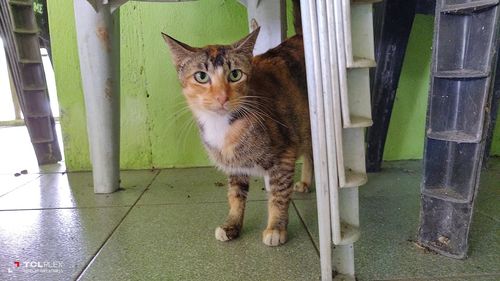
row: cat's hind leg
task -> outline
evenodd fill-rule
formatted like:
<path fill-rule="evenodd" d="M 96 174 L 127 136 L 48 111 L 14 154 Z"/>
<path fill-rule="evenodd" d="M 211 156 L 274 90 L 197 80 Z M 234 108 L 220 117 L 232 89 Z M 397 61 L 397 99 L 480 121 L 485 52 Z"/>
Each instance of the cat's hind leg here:
<path fill-rule="evenodd" d="M 312 154 L 308 153 L 303 155 L 303 162 L 301 174 L 301 180 L 295 183 L 294 187 L 294 191 L 299 192 L 305 193 L 306 192 L 310 192 L 310 188 L 312 183 L 313 173 L 313 163 Z"/>
<path fill-rule="evenodd" d="M 240 175 L 230 175 L 228 182 L 228 193 L 227 195 L 230 209 L 228 215 L 224 224 L 216 228 L 215 233 L 216 239 L 222 241 L 228 241 L 238 237 L 242 228 L 245 208 L 247 196 L 249 188 L 249 177 Z"/>

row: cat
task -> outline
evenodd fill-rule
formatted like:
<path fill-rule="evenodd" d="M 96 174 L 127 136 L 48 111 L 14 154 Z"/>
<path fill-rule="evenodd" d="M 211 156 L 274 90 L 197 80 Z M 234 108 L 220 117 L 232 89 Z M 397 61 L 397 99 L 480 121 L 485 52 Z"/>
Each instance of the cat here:
<path fill-rule="evenodd" d="M 201 138 L 209 156 L 216 166 L 229 175 L 228 184 L 228 198 L 230 210 L 225 223 L 216 228 L 215 235 L 218 240 L 227 241 L 237 238 L 241 232 L 250 176 L 264 176 L 271 186 L 268 195 L 268 223 L 262 238 L 263 243 L 269 246 L 279 246 L 287 241 L 288 209 L 293 190 L 300 192 L 307 192 L 311 185 L 313 170 L 309 111 L 302 35 L 296 19 L 296 35 L 263 54 L 254 57 L 252 53 L 260 28 L 256 29 L 247 36 L 231 45 L 211 45 L 200 48 L 190 46 L 162 33 L 171 52 L 183 93 L 198 125 Z M 295 161 L 303 155 L 302 179 L 293 186 Z"/>

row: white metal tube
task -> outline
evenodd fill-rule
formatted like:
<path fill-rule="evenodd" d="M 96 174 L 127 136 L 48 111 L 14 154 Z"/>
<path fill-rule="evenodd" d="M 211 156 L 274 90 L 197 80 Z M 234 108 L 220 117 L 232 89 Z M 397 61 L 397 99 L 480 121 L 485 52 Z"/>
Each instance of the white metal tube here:
<path fill-rule="evenodd" d="M 109 4 L 101 4 L 105 1 L 95 1 L 95 8 L 85 0 L 75 0 L 74 5 L 79 57 L 87 119 L 87 127 L 90 149 L 95 193 L 111 193 L 119 188 L 119 137 L 120 129 L 119 64 L 119 35 L 117 31 L 119 27 L 119 18 L 112 16 Z"/>
<path fill-rule="evenodd" d="M 352 56 L 351 34 L 350 20 L 347 22 L 351 14 L 345 15 L 344 2 L 343 0 L 339 1 L 334 1 L 335 23 L 338 52 L 338 65 L 339 69 L 347 69 L 347 57 Z M 351 114 L 349 108 L 349 100 L 347 78 L 347 71 L 340 71 L 339 80 L 341 91 L 341 104 L 343 120 L 343 124 L 351 124 Z M 343 172 L 340 178 L 341 185 L 347 181 Z M 344 26 L 349 24 L 347 28 Z M 350 9 L 346 9 L 350 12 Z M 346 39 L 349 38 L 349 41 Z"/>
<path fill-rule="evenodd" d="M 342 94 L 348 94 L 342 90 L 348 91 L 345 85 L 347 73 L 345 58 L 345 52 L 343 44 L 343 22 L 342 13 L 338 10 L 342 9 L 340 1 L 328 1 L 327 5 L 328 23 L 330 27 L 330 37 L 337 39 L 330 41 L 330 46 L 331 50 L 335 49 L 335 54 L 331 51 L 332 55 L 336 56 L 337 60 L 335 64 L 338 68 L 338 79 L 339 91 L 334 100 L 335 108 L 336 127 L 337 145 L 339 151 L 338 158 L 340 168 L 339 173 L 339 178 L 340 182 L 346 182 L 346 169 L 344 155 L 352 152 L 344 150 L 343 139 L 344 130 L 342 125 L 341 114 L 341 98 Z M 337 207 L 340 214 L 340 220 L 355 226 L 359 226 L 358 199 L 358 191 L 356 187 L 352 190 L 339 190 L 339 199 Z M 333 266 L 335 270 L 344 276 L 344 280 L 350 279 L 355 280 L 354 248 L 352 243 L 345 245 L 338 245 L 333 248 Z M 356 205 L 349 209 L 348 205 Z M 351 231 L 359 231 L 356 227 L 356 230 L 351 229 Z M 365 149 L 363 146 L 358 149 Z"/>
<path fill-rule="evenodd" d="M 311 127 L 315 173 L 316 190 L 318 214 L 318 221 L 320 249 L 321 277 L 323 281 L 328 281 L 332 280 L 331 246 L 331 239 L 329 187 L 327 158 L 323 156 L 327 153 L 326 144 L 324 110 L 322 102 L 323 88 L 322 90 L 321 68 L 316 10 L 316 6 L 315 1 L 301 0 L 301 13 L 303 30 L 304 50 L 305 54 L 308 86 Z"/>
<path fill-rule="evenodd" d="M 337 159 L 337 153 L 342 154 L 342 128 L 338 103 L 340 94 L 339 79 L 339 72 L 346 72 L 345 68 L 339 69 L 337 60 L 338 54 L 336 43 L 335 23 L 333 7 L 331 1 L 320 0 L 318 4 L 318 17 L 319 35 L 321 50 L 321 56 L 325 101 L 324 105 L 326 124 L 328 151 L 328 163 L 330 179 L 330 205 L 332 225 L 332 238 L 334 244 L 340 244 L 342 241 L 341 223 L 342 215 L 341 205 L 350 203 L 350 198 L 339 198 L 339 189 L 338 172 L 343 172 L 338 170 Z M 350 279 L 354 279 L 354 254 L 352 244 L 345 246 L 335 246 L 332 251 L 333 255 L 333 266 L 334 270 Z M 337 143 L 341 144 L 337 147 Z"/>
<path fill-rule="evenodd" d="M 334 95 L 338 95 L 338 69 L 332 66 L 336 66 L 336 53 L 331 57 L 329 42 L 336 38 L 330 38 L 328 25 L 325 0 L 317 1 L 317 15 L 319 38 L 319 42 L 321 58 L 321 68 L 323 91 L 323 104 L 325 116 L 325 128 L 327 148 L 328 170 L 329 182 L 332 237 L 333 243 L 339 243 L 341 239 L 339 205 L 339 197 L 338 192 L 339 188 L 338 181 L 338 175 L 335 127 L 334 105 L 333 103 Z"/>
<path fill-rule="evenodd" d="M 346 62 L 348 66 L 352 66 L 354 59 L 353 60 L 352 46 L 351 25 L 351 23 L 350 18 L 351 20 L 350 0 L 341 0 L 342 5 L 342 9 L 344 34 L 344 38 Z"/>

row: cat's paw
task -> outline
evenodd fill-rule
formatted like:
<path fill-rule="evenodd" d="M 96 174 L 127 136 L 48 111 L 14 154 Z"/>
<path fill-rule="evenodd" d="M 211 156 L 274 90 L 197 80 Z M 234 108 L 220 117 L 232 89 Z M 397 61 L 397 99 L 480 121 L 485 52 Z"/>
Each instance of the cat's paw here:
<path fill-rule="evenodd" d="M 284 244 L 287 240 L 287 230 L 285 229 L 279 230 L 281 229 L 265 229 L 263 233 L 263 243 L 268 246 L 278 246 Z"/>
<path fill-rule="evenodd" d="M 294 189 L 295 192 L 305 193 L 309 193 L 310 191 L 310 189 L 309 184 L 306 183 L 302 181 L 298 181 L 300 182 L 296 182 L 293 189 Z"/>
<path fill-rule="evenodd" d="M 239 228 L 235 227 L 227 226 L 219 226 L 221 227 L 217 227 L 215 231 L 215 238 L 220 241 L 229 241 L 234 239 L 238 237 L 239 235 Z"/>

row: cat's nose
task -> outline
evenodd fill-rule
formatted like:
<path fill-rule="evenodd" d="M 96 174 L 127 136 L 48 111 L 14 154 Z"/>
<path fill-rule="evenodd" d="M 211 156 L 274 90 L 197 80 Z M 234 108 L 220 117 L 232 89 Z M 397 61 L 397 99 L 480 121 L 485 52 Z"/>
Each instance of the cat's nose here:
<path fill-rule="evenodd" d="M 222 105 L 224 105 L 228 100 L 228 96 L 226 95 L 218 95 L 216 98 L 218 102 Z"/>

